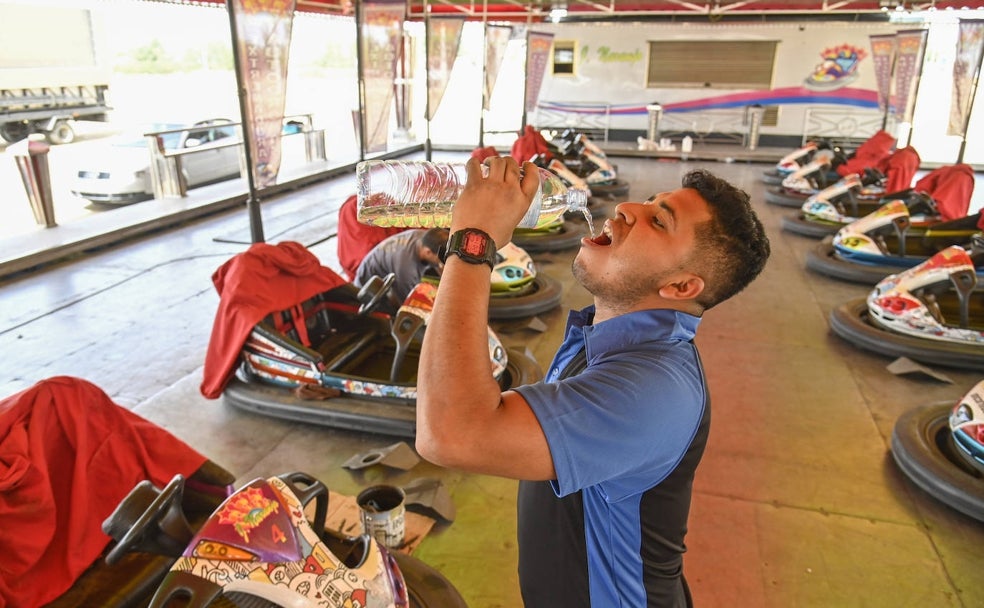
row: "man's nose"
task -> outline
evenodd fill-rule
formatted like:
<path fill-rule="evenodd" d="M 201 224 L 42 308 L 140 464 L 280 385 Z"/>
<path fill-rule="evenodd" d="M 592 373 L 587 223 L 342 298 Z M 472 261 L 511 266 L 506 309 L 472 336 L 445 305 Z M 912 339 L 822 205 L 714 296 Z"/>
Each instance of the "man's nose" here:
<path fill-rule="evenodd" d="M 624 217 L 626 221 L 630 223 L 636 219 L 636 215 L 639 211 L 643 203 L 631 202 L 623 202 L 617 204 L 615 207 L 615 217 L 617 218 L 620 216 Z"/>

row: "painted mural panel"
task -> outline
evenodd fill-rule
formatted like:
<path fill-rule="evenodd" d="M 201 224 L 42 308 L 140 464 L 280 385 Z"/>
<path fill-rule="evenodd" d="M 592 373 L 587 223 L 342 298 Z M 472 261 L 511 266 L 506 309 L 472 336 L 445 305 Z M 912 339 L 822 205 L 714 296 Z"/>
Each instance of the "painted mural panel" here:
<path fill-rule="evenodd" d="M 801 134 L 808 111 L 820 108 L 841 108 L 860 114 L 879 116 L 876 70 L 870 55 L 870 35 L 894 34 L 901 28 L 887 23 L 876 24 L 791 22 L 764 24 L 653 24 L 647 23 L 610 25 L 586 24 L 547 24 L 537 28 L 554 33 L 556 39 L 576 41 L 579 52 L 577 76 L 558 78 L 547 75 L 542 85 L 537 112 L 597 104 L 585 110 L 597 113 L 603 104 L 611 129 L 646 130 L 648 104 L 659 103 L 666 117 L 717 110 L 739 112 L 754 104 L 780 107 L 776 125 L 762 127 L 762 134 Z M 694 45 L 710 40 L 778 40 L 772 87 L 764 89 L 651 88 L 646 86 L 649 42 L 656 40 L 692 41 Z M 611 35 L 613 27 L 618 27 L 618 35 Z"/>

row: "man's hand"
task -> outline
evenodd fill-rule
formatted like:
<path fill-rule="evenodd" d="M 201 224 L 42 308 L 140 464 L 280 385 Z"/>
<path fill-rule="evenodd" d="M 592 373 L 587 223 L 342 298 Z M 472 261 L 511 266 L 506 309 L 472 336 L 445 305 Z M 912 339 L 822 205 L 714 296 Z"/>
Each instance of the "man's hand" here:
<path fill-rule="evenodd" d="M 499 249 L 511 240 L 513 231 L 527 211 L 539 187 L 539 169 L 533 163 L 527 162 L 523 164 L 523 177 L 520 181 L 520 167 L 512 157 L 489 157 L 484 162 L 488 169 L 487 177 L 483 176 L 482 162 L 473 156 L 466 164 L 468 178 L 463 192 L 454 206 L 451 229 L 451 233 L 464 228 L 477 228 L 489 233 Z"/>

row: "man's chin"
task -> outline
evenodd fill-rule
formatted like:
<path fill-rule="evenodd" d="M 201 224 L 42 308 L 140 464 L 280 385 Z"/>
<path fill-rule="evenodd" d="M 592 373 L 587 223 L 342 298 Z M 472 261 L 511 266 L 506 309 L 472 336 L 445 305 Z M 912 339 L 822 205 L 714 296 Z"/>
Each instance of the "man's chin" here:
<path fill-rule="evenodd" d="M 579 255 L 573 259 L 571 269 L 572 275 L 577 282 L 590 293 L 594 296 L 593 282 L 586 268 L 583 260 L 582 260 Z"/>

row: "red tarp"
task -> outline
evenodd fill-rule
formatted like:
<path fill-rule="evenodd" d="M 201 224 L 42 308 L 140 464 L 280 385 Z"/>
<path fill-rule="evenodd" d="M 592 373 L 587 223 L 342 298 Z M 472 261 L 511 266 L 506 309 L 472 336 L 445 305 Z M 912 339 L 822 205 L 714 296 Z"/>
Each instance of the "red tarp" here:
<path fill-rule="evenodd" d="M 41 382 L 0 402 L 0 607 L 37 607 L 54 600 L 70 588 L 78 577 L 96 560 L 111 539 L 101 531 L 101 524 L 138 483 L 146 479 L 163 488 L 177 473 L 188 477 L 206 462 L 206 458 L 163 429 L 112 402 L 105 392 L 85 380 L 60 375 Z"/>
<path fill-rule="evenodd" d="M 912 187 L 912 180 L 919 167 L 921 160 L 916 150 L 909 146 L 894 152 L 880 162 L 877 167 L 886 177 L 884 188 L 886 193 L 893 193 L 908 190 Z"/>
<path fill-rule="evenodd" d="M 929 172 L 914 185 L 914 190 L 928 194 L 932 197 L 943 220 L 947 221 L 966 217 L 975 185 L 975 177 L 973 169 L 968 164 L 957 164 L 941 167 Z M 984 218 L 979 224 L 980 228 L 984 229 Z"/>
<path fill-rule="evenodd" d="M 203 379 L 200 389 L 205 398 L 219 398 L 233 372 L 243 345 L 253 327 L 267 315 L 301 303 L 317 294 L 347 282 L 332 270 L 321 265 L 317 257 L 299 243 L 288 241 L 276 245 L 257 243 L 220 266 L 211 277 L 220 298 L 205 359 Z"/>
<path fill-rule="evenodd" d="M 407 230 L 401 227 L 382 227 L 372 226 L 360 223 L 357 218 L 357 196 L 353 195 L 344 201 L 339 210 L 337 233 L 337 255 L 341 266 L 350 281 L 354 279 L 359 265 L 363 259 L 374 246 L 389 236 Z"/>
<path fill-rule="evenodd" d="M 476 158 L 483 162 L 486 158 L 491 158 L 500 156 L 498 152 L 495 147 L 491 146 L 484 146 L 486 147 L 477 148 L 472 151 L 471 157 Z"/>
<path fill-rule="evenodd" d="M 519 136 L 512 146 L 510 155 L 519 163 L 530 161 L 535 156 L 542 153 L 546 155 L 545 159 L 548 161 L 554 156 L 550 153 L 548 144 L 544 137 L 535 129 L 528 124 L 524 129 L 523 135 Z"/>
<path fill-rule="evenodd" d="M 875 168 L 879 162 L 890 154 L 896 143 L 895 137 L 886 132 L 881 130 L 862 143 L 848 160 L 836 168 L 836 173 L 842 177 L 851 174 L 858 174 L 867 168 Z"/>

